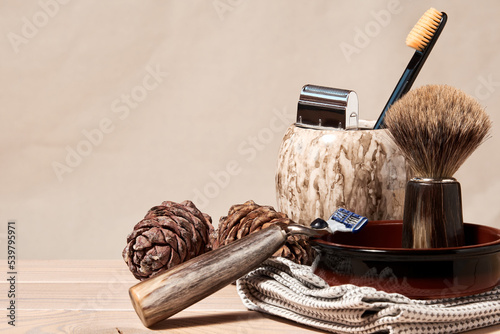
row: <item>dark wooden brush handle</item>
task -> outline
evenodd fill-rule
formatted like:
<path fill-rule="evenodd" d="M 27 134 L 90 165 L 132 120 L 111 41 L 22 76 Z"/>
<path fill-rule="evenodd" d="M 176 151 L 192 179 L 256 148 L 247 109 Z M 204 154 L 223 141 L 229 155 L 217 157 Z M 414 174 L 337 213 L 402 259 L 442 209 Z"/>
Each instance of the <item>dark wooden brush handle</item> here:
<path fill-rule="evenodd" d="M 455 247 L 463 246 L 464 242 L 464 231 L 462 214 L 461 193 L 460 185 L 455 179 L 413 179 L 408 182 L 406 189 L 404 209 L 403 226 L 402 246 L 406 248 L 432 248 Z"/>
<path fill-rule="evenodd" d="M 249 235 L 228 245 L 199 256 L 177 266 L 157 276 L 144 281 L 130 288 L 129 292 L 134 308 L 145 326 L 149 327 L 173 315 L 222 288 L 255 268 L 279 249 L 285 242 L 287 237 L 286 228 L 279 225 L 274 225 Z"/>

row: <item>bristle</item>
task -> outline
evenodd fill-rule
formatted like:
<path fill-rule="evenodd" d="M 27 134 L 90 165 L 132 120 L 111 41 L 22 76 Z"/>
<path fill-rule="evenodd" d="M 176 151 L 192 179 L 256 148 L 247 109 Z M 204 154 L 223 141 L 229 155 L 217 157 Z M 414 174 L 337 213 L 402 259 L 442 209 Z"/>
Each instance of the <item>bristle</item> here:
<path fill-rule="evenodd" d="M 406 44 L 411 47 L 417 50 L 422 51 L 427 45 L 437 29 L 441 20 L 442 13 L 433 8 L 427 10 L 407 36 L 406 40 Z"/>
<path fill-rule="evenodd" d="M 480 105 L 474 98 L 455 88 L 445 85 L 428 85 L 409 92 L 391 106 L 387 113 L 385 124 L 395 142 L 401 150 L 409 165 L 413 170 L 416 177 L 435 178 L 451 178 L 463 163 L 488 136 L 491 128 L 491 121 L 486 113 Z"/>

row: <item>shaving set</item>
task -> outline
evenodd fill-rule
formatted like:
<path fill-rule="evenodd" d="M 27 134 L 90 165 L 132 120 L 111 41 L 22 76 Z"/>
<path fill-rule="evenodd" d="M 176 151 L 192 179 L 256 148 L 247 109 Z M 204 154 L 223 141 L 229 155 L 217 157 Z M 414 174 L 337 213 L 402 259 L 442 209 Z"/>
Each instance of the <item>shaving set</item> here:
<path fill-rule="evenodd" d="M 372 287 L 387 292 L 394 292 L 416 299 L 435 299 L 465 296 L 487 291 L 500 284 L 500 231 L 492 227 L 463 222 L 461 187 L 453 175 L 460 166 L 489 135 L 491 121 L 476 101 L 458 89 L 444 85 L 429 85 L 410 91 L 412 85 L 445 25 L 448 15 L 430 8 L 408 35 L 407 44 L 416 50 L 377 121 L 372 123 L 360 120 L 358 95 L 353 90 L 326 87 L 308 84 L 302 87 L 299 97 L 296 120 L 286 131 L 279 151 L 276 172 L 276 194 L 278 210 L 286 214 L 295 224 L 275 224 L 192 259 L 132 287 L 130 293 L 135 310 L 145 325 L 150 326 L 178 312 L 229 284 L 260 264 L 284 244 L 289 237 L 299 235 L 307 239 L 319 253 L 312 266 L 315 273 L 331 285 L 349 284 Z"/>

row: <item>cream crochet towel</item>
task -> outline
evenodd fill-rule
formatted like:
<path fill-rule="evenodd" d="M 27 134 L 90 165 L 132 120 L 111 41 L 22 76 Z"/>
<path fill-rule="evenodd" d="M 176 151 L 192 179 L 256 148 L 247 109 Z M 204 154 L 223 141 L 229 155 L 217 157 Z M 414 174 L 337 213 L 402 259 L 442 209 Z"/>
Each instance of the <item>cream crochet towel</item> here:
<path fill-rule="evenodd" d="M 486 293 L 466 297 L 435 300 L 413 300 L 399 294 L 390 294 L 367 287 L 359 287 L 352 285 L 329 286 L 324 280 L 314 274 L 310 266 L 299 265 L 284 258 L 274 258 L 266 261 L 258 268 L 237 281 L 237 290 L 247 309 L 264 312 L 334 333 L 357 333 L 362 334 L 375 333 L 379 334 L 386 333 L 457 333 L 500 323 L 500 286 Z"/>

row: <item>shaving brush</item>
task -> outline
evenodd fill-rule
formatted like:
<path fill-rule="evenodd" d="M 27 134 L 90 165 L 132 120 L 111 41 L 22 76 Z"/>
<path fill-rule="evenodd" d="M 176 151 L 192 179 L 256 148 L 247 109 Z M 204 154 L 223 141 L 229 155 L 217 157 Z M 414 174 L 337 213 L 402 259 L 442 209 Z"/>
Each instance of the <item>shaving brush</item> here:
<path fill-rule="evenodd" d="M 406 248 L 427 248 L 458 247 L 464 245 L 464 235 L 460 184 L 452 177 L 463 163 L 488 136 L 491 126 L 491 120 L 476 100 L 458 89 L 445 85 L 428 85 L 409 92 L 394 104 L 388 111 L 385 122 L 391 136 L 401 151 L 412 171 L 414 177 L 407 183 L 404 206 L 402 246 Z"/>

